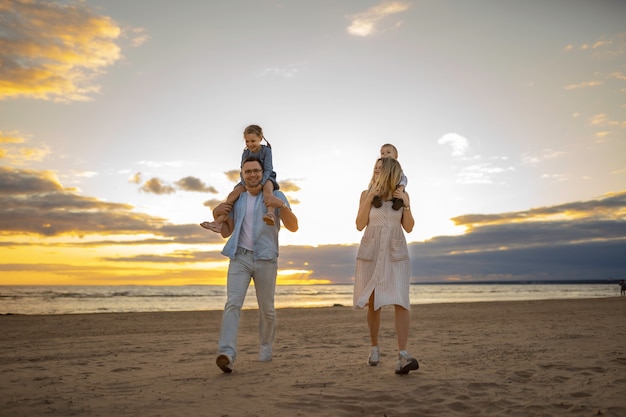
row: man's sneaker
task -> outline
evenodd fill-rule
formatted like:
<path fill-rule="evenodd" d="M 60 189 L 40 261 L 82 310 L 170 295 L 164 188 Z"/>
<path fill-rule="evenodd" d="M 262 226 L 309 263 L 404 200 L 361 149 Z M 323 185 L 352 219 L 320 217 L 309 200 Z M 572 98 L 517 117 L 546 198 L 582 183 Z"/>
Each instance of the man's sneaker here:
<path fill-rule="evenodd" d="M 379 346 L 372 346 L 368 360 L 369 365 L 373 366 L 377 366 L 379 364 L 380 360 Z"/>
<path fill-rule="evenodd" d="M 397 374 L 404 375 L 409 373 L 409 371 L 416 370 L 419 368 L 418 361 L 414 358 L 406 351 L 400 351 L 398 355 L 398 360 L 395 373 Z"/>
<path fill-rule="evenodd" d="M 231 373 L 233 370 L 233 360 L 229 355 L 223 354 L 219 354 L 216 360 L 216 362 L 217 366 L 225 373 Z"/>
<path fill-rule="evenodd" d="M 261 345 L 258 357 L 258 361 L 260 362 L 264 362 L 271 361 L 272 359 L 272 346 L 270 345 Z"/>

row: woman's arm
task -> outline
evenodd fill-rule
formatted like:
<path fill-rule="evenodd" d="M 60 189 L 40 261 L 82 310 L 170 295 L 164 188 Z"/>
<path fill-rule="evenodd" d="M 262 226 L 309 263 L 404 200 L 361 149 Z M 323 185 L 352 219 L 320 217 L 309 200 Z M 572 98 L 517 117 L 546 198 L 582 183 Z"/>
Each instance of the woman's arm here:
<path fill-rule="evenodd" d="M 363 191 L 360 198 L 359 208 L 356 220 L 356 226 L 358 231 L 362 231 L 369 223 L 369 215 L 373 198 L 376 193 L 371 187 L 370 189 Z"/>

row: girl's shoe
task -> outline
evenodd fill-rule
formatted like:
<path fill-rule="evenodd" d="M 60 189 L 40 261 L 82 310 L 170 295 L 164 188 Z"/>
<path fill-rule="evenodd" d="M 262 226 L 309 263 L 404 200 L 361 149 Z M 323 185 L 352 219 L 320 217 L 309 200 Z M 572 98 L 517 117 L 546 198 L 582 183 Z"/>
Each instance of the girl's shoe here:
<path fill-rule="evenodd" d="M 368 358 L 368 362 L 370 366 L 376 366 L 379 364 L 380 360 L 379 346 L 372 346 L 371 349 L 370 354 Z"/>
<path fill-rule="evenodd" d="M 204 222 L 199 225 L 204 228 L 212 231 L 217 233 L 221 233 L 221 228 L 222 224 L 214 221 L 212 222 Z"/>
<path fill-rule="evenodd" d="M 271 226 L 274 225 L 275 225 L 275 218 L 273 214 L 271 213 L 267 213 L 263 218 L 263 220 L 266 224 Z"/>

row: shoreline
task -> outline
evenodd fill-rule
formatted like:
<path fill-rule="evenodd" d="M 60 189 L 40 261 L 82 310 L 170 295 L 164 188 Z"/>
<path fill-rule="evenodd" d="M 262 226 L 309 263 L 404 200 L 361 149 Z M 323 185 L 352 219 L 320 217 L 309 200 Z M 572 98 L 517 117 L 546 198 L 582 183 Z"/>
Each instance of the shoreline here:
<path fill-rule="evenodd" d="M 479 300 L 457 301 L 446 301 L 428 302 L 411 304 L 412 309 L 422 306 L 443 305 L 460 305 L 486 303 L 516 303 L 527 302 L 560 301 L 604 300 L 617 299 L 626 297 L 614 296 L 598 296 L 600 297 L 560 298 L 518 299 L 506 300 Z M 182 313 L 223 312 L 223 307 L 212 309 L 178 310 L 126 311 L 110 311 L 88 312 L 66 313 L 51 313 L 47 314 L 39 313 L 30 314 L 24 313 L 0 313 L 0 317 L 11 316 L 39 317 L 52 316 L 102 315 L 111 314 L 133 314 Z M 336 304 L 330 305 L 307 305 L 299 307 L 288 306 L 286 307 L 275 307 L 276 312 L 287 310 L 301 310 L 343 308 L 353 309 L 353 305 L 340 304 Z M 251 306 L 245 304 L 241 311 L 250 311 L 259 310 L 255 303 Z"/>
<path fill-rule="evenodd" d="M 626 400 L 622 394 L 626 383 L 626 327 L 621 323 L 626 315 L 626 298 L 607 298 L 412 304 L 409 350 L 420 361 L 420 369 L 402 377 L 395 374 L 395 333 L 393 329 L 393 308 L 383 308 L 380 338 L 381 364 L 375 368 L 366 364 L 370 346 L 364 311 L 348 307 L 278 308 L 273 361 L 258 363 L 258 309 L 242 311 L 238 353 L 233 374 L 223 374 L 215 365 L 221 310 L 123 313 L 97 313 L 54 315 L 0 315 L 2 350 L 0 354 L 0 417 L 52 414 L 59 416 L 148 416 L 171 415 L 212 416 L 390 416 L 403 415 L 498 416 L 508 415 L 537 416 L 601 415 L 616 417 L 626 415 Z"/>

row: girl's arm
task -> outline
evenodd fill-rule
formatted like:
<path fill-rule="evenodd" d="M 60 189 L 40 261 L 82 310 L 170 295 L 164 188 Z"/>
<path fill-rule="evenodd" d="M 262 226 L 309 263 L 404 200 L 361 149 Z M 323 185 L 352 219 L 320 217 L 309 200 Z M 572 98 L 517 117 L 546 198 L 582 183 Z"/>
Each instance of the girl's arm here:
<path fill-rule="evenodd" d="M 363 191 L 360 198 L 359 208 L 356 220 L 356 226 L 358 231 L 362 231 L 369 223 L 369 215 L 373 198 L 376 194 L 371 186 L 370 189 Z"/>
<path fill-rule="evenodd" d="M 263 149 L 262 153 L 263 157 L 262 159 L 263 165 L 263 172 L 262 185 L 264 185 L 274 172 L 273 167 L 272 153 L 271 149 L 267 146 L 263 145 Z"/>

